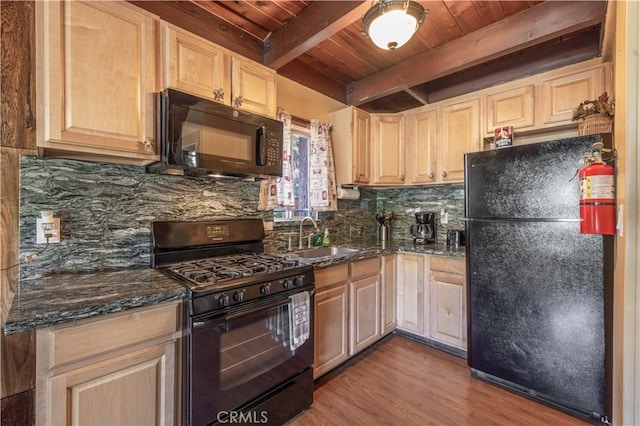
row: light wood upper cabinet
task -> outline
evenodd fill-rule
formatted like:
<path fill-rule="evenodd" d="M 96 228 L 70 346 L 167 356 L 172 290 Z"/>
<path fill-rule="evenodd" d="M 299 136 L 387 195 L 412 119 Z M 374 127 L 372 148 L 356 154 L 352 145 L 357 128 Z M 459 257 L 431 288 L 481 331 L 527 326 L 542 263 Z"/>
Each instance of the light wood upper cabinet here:
<path fill-rule="evenodd" d="M 272 117 L 276 117 L 276 72 L 266 67 L 247 59 L 232 54 L 231 61 L 231 105 L 235 107 L 254 112 L 265 116 Z"/>
<path fill-rule="evenodd" d="M 373 183 L 382 185 L 395 184 L 403 184 L 405 181 L 405 119 L 404 115 L 398 114 L 374 114 L 371 116 L 372 132 L 372 139 L 371 143 L 373 155 Z"/>
<path fill-rule="evenodd" d="M 535 124 L 535 87 L 532 83 L 524 86 L 495 93 L 488 94 L 486 98 L 485 121 L 485 135 L 490 136 L 494 136 L 494 130 L 499 127 L 513 126 L 515 130 L 530 130 Z"/>
<path fill-rule="evenodd" d="M 426 300 L 424 291 L 425 285 L 426 268 L 428 265 L 428 255 L 408 253 L 398 253 L 397 258 L 397 325 L 400 329 L 421 335 L 425 334 L 425 314 Z"/>
<path fill-rule="evenodd" d="M 480 97 L 467 100 L 444 106 L 439 111 L 439 126 L 437 150 L 438 165 L 439 169 L 437 180 L 442 183 L 464 182 L 464 154 L 481 150 L 480 125 Z"/>
<path fill-rule="evenodd" d="M 610 86 L 610 67 L 607 63 L 568 74 L 545 80 L 541 85 L 541 109 L 539 127 L 548 127 L 571 123 L 573 111 L 582 101 L 595 99 L 605 91 L 611 93 Z"/>
<path fill-rule="evenodd" d="M 467 324 L 465 260 L 463 259 L 440 256 L 431 256 L 430 262 L 429 285 L 430 300 L 429 329 L 429 337 L 440 342 L 462 349 L 467 349 Z"/>
<path fill-rule="evenodd" d="M 163 87 L 169 87 L 203 97 L 229 104 L 231 99 L 231 82 L 229 58 L 224 49 L 206 40 L 162 21 L 162 53 Z"/>
<path fill-rule="evenodd" d="M 332 139 L 335 163 L 337 185 L 360 184 L 370 184 L 370 176 L 371 169 L 370 164 L 371 160 L 370 139 L 370 115 L 365 112 L 354 107 L 349 107 L 330 113 L 332 127 Z"/>
<path fill-rule="evenodd" d="M 153 94 L 156 89 L 156 49 L 154 17 L 138 8 L 123 1 L 102 2 L 58 1 L 37 1 L 36 6 L 36 45 L 38 108 L 38 148 L 46 155 L 53 154 L 73 158 L 93 159 L 130 164 L 146 164 L 159 159 L 157 145 L 154 139 L 154 109 Z"/>
<path fill-rule="evenodd" d="M 349 334 L 348 330 L 349 324 L 349 269 L 347 263 L 335 266 L 321 269 L 315 272 L 316 290 L 314 316 L 314 338 L 315 346 L 314 369 L 314 378 L 318 377 L 347 360 L 349 355 Z"/>
<path fill-rule="evenodd" d="M 407 178 L 405 182 L 410 185 L 435 183 L 437 175 L 437 112 L 434 108 L 425 111 L 421 111 L 417 113 L 409 114 L 408 118 L 409 136 L 406 150 L 408 154 L 406 161 L 407 167 Z"/>
<path fill-rule="evenodd" d="M 162 22 L 162 40 L 163 50 L 162 67 L 164 75 L 164 88 L 170 87 L 230 105 L 234 107 L 270 117 L 276 117 L 276 71 L 248 59 L 239 56 L 207 40 L 167 23 Z"/>
<path fill-rule="evenodd" d="M 179 388 L 178 341 L 180 334 L 180 302 L 171 303 L 109 315 L 96 319 L 83 320 L 76 323 L 37 330 L 36 385 L 36 423 L 44 425 L 81 424 L 143 424 L 148 425 L 175 424 L 180 417 L 178 408 Z"/>

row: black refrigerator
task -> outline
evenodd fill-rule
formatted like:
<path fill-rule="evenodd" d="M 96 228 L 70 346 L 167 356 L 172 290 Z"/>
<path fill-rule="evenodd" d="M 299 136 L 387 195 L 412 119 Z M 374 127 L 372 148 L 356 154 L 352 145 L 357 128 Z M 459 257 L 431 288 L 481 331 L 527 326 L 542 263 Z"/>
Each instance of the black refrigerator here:
<path fill-rule="evenodd" d="M 610 417 L 610 370 L 613 237 L 579 233 L 579 181 L 576 175 L 584 153 L 588 153 L 592 144 L 601 140 L 600 136 L 586 136 L 465 154 L 465 184 L 466 248 L 468 305 L 468 362 L 472 375 L 518 392 L 578 416 L 606 422 Z"/>

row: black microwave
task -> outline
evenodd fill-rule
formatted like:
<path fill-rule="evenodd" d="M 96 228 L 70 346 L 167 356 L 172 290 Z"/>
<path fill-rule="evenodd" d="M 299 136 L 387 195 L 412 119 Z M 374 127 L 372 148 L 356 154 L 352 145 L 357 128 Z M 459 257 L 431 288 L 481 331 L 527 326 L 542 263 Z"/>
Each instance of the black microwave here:
<path fill-rule="evenodd" d="M 155 104 L 156 112 L 156 140 L 160 141 L 161 162 L 147 167 L 149 172 L 198 176 L 229 176 L 263 178 L 282 175 L 283 123 L 276 120 L 172 89 L 168 89 L 156 94 Z"/>

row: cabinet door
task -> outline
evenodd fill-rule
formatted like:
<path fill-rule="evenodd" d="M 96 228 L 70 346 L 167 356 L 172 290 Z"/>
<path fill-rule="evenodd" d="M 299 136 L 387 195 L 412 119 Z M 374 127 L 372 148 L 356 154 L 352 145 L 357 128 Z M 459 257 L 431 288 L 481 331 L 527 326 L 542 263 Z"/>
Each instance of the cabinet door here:
<path fill-rule="evenodd" d="M 140 308 L 95 319 L 88 319 L 71 323 L 37 330 L 36 385 L 36 423 L 45 425 L 74 424 L 116 424 L 120 425 L 155 424 L 175 424 L 179 397 L 176 374 L 180 370 L 176 355 L 178 343 L 177 337 L 180 333 L 181 302 L 175 301 L 150 307 Z"/>
<path fill-rule="evenodd" d="M 535 88 L 533 84 L 487 95 L 486 100 L 486 106 L 485 135 L 490 136 L 494 136 L 494 130 L 499 127 L 509 126 L 513 126 L 515 130 L 527 130 L 535 125 L 535 105 L 534 101 L 535 93 Z"/>
<path fill-rule="evenodd" d="M 410 137 L 408 140 L 407 176 L 406 183 L 411 184 L 426 184 L 436 182 L 436 172 L 437 158 L 436 145 L 437 129 L 436 125 L 437 115 L 436 110 L 429 110 L 410 115 Z"/>
<path fill-rule="evenodd" d="M 155 23 L 152 16 L 123 1 L 101 2 L 60 1 L 36 2 L 38 82 L 38 115 L 42 119 L 38 129 L 38 145 L 45 154 L 50 150 L 68 157 L 96 158 L 122 163 L 145 164 L 159 159 L 154 141 L 153 93 L 156 89 L 155 70 L 156 52 L 155 45 Z"/>
<path fill-rule="evenodd" d="M 541 104 L 542 112 L 541 114 L 542 118 L 541 127 L 550 126 L 556 126 L 560 124 L 571 124 L 573 111 L 582 101 L 595 99 L 604 92 L 609 90 L 610 71 L 608 65 L 602 65 L 593 68 L 544 81 L 542 84 L 542 100 Z"/>
<path fill-rule="evenodd" d="M 162 64 L 164 80 L 163 88 L 170 87 L 212 100 L 229 103 L 231 96 L 230 90 L 229 59 L 224 50 L 220 47 L 206 40 L 166 23 L 162 23 L 163 51 Z"/>
<path fill-rule="evenodd" d="M 418 334 L 423 335 L 425 331 L 424 321 L 425 309 L 425 296 L 423 292 L 424 284 L 426 255 L 399 253 L 397 257 L 397 323 L 398 328 Z"/>
<path fill-rule="evenodd" d="M 241 58 L 236 56 L 232 56 L 231 61 L 232 72 L 231 85 L 231 105 L 235 107 L 254 112 L 266 116 L 275 118 L 276 114 L 276 75 L 275 71 L 247 59 Z"/>
<path fill-rule="evenodd" d="M 352 149 L 353 151 L 352 173 L 353 183 L 368 184 L 371 180 L 370 176 L 371 166 L 370 168 L 371 157 L 370 142 L 371 144 L 370 129 L 370 115 L 363 111 L 354 108 L 353 113 Z"/>
<path fill-rule="evenodd" d="M 382 335 L 387 334 L 394 330 L 396 326 L 396 305 L 397 301 L 396 272 L 396 255 L 390 255 L 388 256 L 383 256 L 382 265 L 382 276 L 381 281 L 382 285 L 381 294 L 381 307 Z"/>
<path fill-rule="evenodd" d="M 405 119 L 403 115 L 395 114 L 373 114 L 372 119 L 373 184 L 403 184 L 405 180 Z"/>
<path fill-rule="evenodd" d="M 315 297 L 314 328 L 315 357 L 314 362 L 314 378 L 318 377 L 345 361 L 348 357 L 348 285 L 344 285 L 317 292 Z"/>
<path fill-rule="evenodd" d="M 349 286 L 350 290 L 350 347 L 349 356 L 354 355 L 372 344 L 379 339 L 381 335 L 380 320 L 380 291 L 381 287 L 380 274 L 360 279 L 361 280 L 351 282 Z"/>
<path fill-rule="evenodd" d="M 173 398 L 176 380 L 175 375 L 176 348 L 173 342 L 149 347 L 114 358 L 95 363 L 48 378 L 46 386 L 49 394 L 47 399 L 46 418 L 37 421 L 42 424 L 100 425 L 104 424 L 131 425 L 153 425 L 172 424 L 177 420 Z"/>
<path fill-rule="evenodd" d="M 429 337 L 440 342 L 460 348 L 466 349 L 467 345 L 466 302 L 465 269 L 464 260 L 435 256 L 431 256 L 430 283 L 430 298 Z"/>
<path fill-rule="evenodd" d="M 481 151 L 480 126 L 480 100 L 478 98 L 446 106 L 440 109 L 440 123 L 437 148 L 438 152 L 438 164 L 440 172 L 438 179 L 441 183 L 464 182 L 464 153 Z"/>

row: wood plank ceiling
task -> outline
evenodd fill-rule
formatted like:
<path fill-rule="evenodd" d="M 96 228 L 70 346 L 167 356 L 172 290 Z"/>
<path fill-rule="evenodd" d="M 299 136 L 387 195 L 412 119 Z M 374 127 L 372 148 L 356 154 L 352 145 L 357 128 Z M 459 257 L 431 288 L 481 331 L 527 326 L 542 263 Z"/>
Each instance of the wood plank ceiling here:
<path fill-rule="evenodd" d="M 511 1 L 462 0 L 418 1 L 428 12 L 423 25 L 408 43 L 395 51 L 386 51 L 378 48 L 361 33 L 361 18 L 374 1 L 314 1 L 300 0 L 278 1 L 225 1 L 191 0 L 187 1 L 130 1 L 164 19 L 240 54 L 273 68 L 281 75 L 344 103 L 357 106 L 369 112 L 398 112 L 512 80 L 596 57 L 601 54 L 602 34 L 607 1 Z"/>

